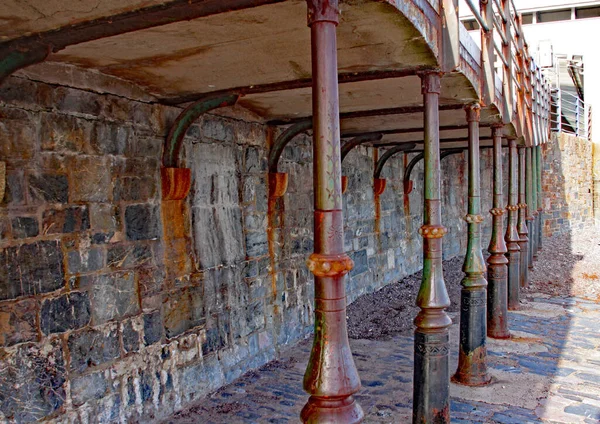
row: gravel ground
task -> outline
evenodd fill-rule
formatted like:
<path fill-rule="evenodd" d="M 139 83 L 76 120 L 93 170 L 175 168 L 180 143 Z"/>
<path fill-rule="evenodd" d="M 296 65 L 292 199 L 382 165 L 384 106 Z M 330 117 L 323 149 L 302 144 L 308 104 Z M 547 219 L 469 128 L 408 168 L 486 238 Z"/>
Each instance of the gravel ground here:
<path fill-rule="evenodd" d="M 534 262 L 534 270 L 530 274 L 531 286 L 524 291 L 526 295 L 538 292 L 554 297 L 563 297 L 574 296 L 600 302 L 600 231 L 596 229 L 588 229 L 584 231 L 579 231 L 566 235 L 560 235 L 543 239 L 542 250 L 539 254 L 538 260 Z"/>
<path fill-rule="evenodd" d="M 397 335 L 411 335 L 414 331 L 413 321 L 419 310 L 415 303 L 422 276 L 422 271 L 409 276 L 398 282 L 390 284 L 376 292 L 364 295 L 354 301 L 348 308 L 348 329 L 349 337 L 355 339 L 386 340 Z M 456 257 L 443 262 L 444 279 L 451 302 L 448 312 L 457 312 L 460 301 L 461 286 L 460 282 L 465 275 L 462 271 L 463 257 Z"/>

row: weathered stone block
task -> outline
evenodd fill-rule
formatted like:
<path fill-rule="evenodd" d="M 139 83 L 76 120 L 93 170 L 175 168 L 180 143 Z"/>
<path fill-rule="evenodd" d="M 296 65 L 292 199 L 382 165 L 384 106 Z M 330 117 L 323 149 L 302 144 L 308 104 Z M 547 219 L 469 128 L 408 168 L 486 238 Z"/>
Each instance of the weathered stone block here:
<path fill-rule="evenodd" d="M 102 269 L 104 266 L 104 258 L 105 260 L 104 250 L 100 247 L 96 247 L 94 248 L 84 249 L 83 251 L 77 250 L 68 252 L 68 269 L 70 274 L 84 273 L 96 271 Z"/>
<path fill-rule="evenodd" d="M 361 274 L 369 270 L 369 266 L 366 248 L 365 249 L 352 253 L 351 257 L 354 262 L 354 268 L 350 272 L 350 277 Z"/>
<path fill-rule="evenodd" d="M 126 272 L 102 275 L 92 277 L 91 282 L 90 293 L 92 305 L 92 317 L 95 324 L 103 323 L 115 319 L 119 319 L 139 313 L 140 309 L 139 300 L 137 289 L 135 282 L 135 275 L 133 271 Z"/>
<path fill-rule="evenodd" d="M 0 201 L 5 200 L 1 203 L 4 203 L 13 206 L 18 206 L 26 204 L 25 192 L 24 173 L 22 170 L 7 170 L 6 174 L 5 193 L 4 199 L 0 199 Z"/>
<path fill-rule="evenodd" d="M 69 197 L 72 202 L 109 202 L 112 193 L 111 172 L 111 168 L 107 157 L 81 156 L 77 156 L 72 161 L 69 167 L 71 174 L 69 189 Z"/>
<path fill-rule="evenodd" d="M 22 344 L 12 351 L 3 352 L 2 365 L 0 372 L 0 415 L 13 422 L 22 423 L 38 421 L 55 412 L 62 407 L 65 401 L 65 388 L 66 374 L 61 340 L 54 339 L 39 345 L 29 344 Z"/>
<path fill-rule="evenodd" d="M 268 239 L 266 231 L 259 231 L 257 232 L 250 232 L 245 234 L 246 254 L 249 258 L 261 256 L 268 254 Z"/>
<path fill-rule="evenodd" d="M 149 245 L 143 244 L 128 245 L 118 244 L 108 246 L 107 257 L 107 266 L 113 268 L 125 268 L 136 267 L 149 264 L 152 260 L 152 250 Z"/>
<path fill-rule="evenodd" d="M 71 359 L 70 364 L 70 370 L 74 372 L 83 372 L 92 367 L 103 364 L 119 357 L 120 354 L 118 332 L 116 323 L 102 328 L 90 328 L 71 333 L 68 339 L 68 345 Z"/>
<path fill-rule="evenodd" d="M 89 205 L 90 213 L 91 228 L 96 231 L 103 232 L 111 232 L 120 230 L 121 223 L 119 211 L 118 207 L 110 204 L 100 203 L 93 203 Z"/>
<path fill-rule="evenodd" d="M 64 114 L 44 113 L 41 120 L 41 135 L 42 149 L 59 152 L 72 152 L 83 153 L 87 142 L 91 135 L 92 125 L 89 121 Z"/>
<path fill-rule="evenodd" d="M 108 154 L 113 155 L 123 155 L 125 152 L 130 142 L 131 134 L 131 129 L 122 125 L 103 121 L 97 121 L 94 126 L 93 132 L 90 138 L 90 145 L 93 152 L 102 155 Z"/>
<path fill-rule="evenodd" d="M 39 233 L 39 222 L 35 216 L 24 216 L 13 218 L 11 222 L 12 226 L 12 233 L 14 238 L 23 238 L 36 237 Z"/>
<path fill-rule="evenodd" d="M 125 177 L 118 179 L 115 187 L 113 197 L 115 201 L 147 201 L 156 198 L 157 192 L 157 182 L 155 178 L 147 177 Z"/>
<path fill-rule="evenodd" d="M 80 328 L 88 324 L 90 320 L 90 303 L 87 293 L 77 292 L 72 293 L 61 296 L 57 298 L 47 300 L 42 303 L 40 319 L 40 323 L 41 329 L 44 334 L 57 333 Z"/>
<path fill-rule="evenodd" d="M 56 290 L 64 285 L 63 256 L 59 241 L 40 241 L 38 242 L 0 250 L 0 263 L 4 264 L 0 269 L 0 300 L 11 299 L 24 295 L 34 295 L 40 293 L 45 293 Z"/>
<path fill-rule="evenodd" d="M 44 211 L 42 219 L 43 234 L 69 233 L 89 230 L 90 226 L 89 209 L 85 206 L 75 206 L 62 209 L 53 209 Z"/>
<path fill-rule="evenodd" d="M 106 378 L 104 372 L 97 372 L 99 373 L 88 374 L 81 377 L 75 378 L 71 381 L 71 396 L 74 406 L 80 406 L 91 400 L 98 400 L 105 396 L 109 387 L 109 383 Z"/>
<path fill-rule="evenodd" d="M 38 303 L 32 299 L 28 299 L 17 303 L 11 304 L 6 304 L 0 307 L 0 345 L 10 346 L 19 343 L 31 341 L 36 341 L 38 337 L 38 333 L 36 320 L 39 307 Z"/>
<path fill-rule="evenodd" d="M 126 208 L 125 213 L 125 221 L 127 238 L 130 240 L 147 240 L 160 238 L 160 225 L 159 221 L 160 217 L 160 212 L 158 207 L 151 205 L 142 204 L 140 205 L 131 205 Z"/>
<path fill-rule="evenodd" d="M 144 330 L 144 343 L 146 346 L 151 345 L 161 340 L 162 337 L 163 327 L 162 319 L 160 311 L 155 311 L 155 312 L 144 314 L 143 318 Z"/>
<path fill-rule="evenodd" d="M 32 113 L 4 107 L 0 109 L 3 124 L 0 128 L 0 155 L 3 159 L 22 160 L 31 159 L 34 153 L 39 150 L 36 132 L 36 124 L 37 120 Z"/>
<path fill-rule="evenodd" d="M 122 337 L 123 344 L 123 348 L 126 353 L 137 352 L 140 346 L 140 331 L 143 327 L 143 323 L 137 322 L 142 320 L 135 319 L 126 320 L 120 324 L 120 329 Z"/>

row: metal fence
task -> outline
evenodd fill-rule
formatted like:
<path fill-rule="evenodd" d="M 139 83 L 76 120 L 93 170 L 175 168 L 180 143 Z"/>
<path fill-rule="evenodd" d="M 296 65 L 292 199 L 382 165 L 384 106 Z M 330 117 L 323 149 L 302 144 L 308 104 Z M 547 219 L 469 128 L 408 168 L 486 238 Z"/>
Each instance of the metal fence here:
<path fill-rule="evenodd" d="M 556 88 L 551 91 L 551 130 L 555 132 L 562 132 L 575 135 L 575 136 L 587 139 L 591 138 L 591 107 L 584 102 L 578 95 L 562 90 Z"/>

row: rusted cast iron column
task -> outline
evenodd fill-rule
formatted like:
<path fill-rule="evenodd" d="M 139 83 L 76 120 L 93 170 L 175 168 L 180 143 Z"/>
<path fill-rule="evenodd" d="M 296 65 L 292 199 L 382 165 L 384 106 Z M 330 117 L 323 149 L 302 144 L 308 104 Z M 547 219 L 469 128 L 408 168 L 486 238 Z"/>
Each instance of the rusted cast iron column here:
<path fill-rule="evenodd" d="M 449 328 L 451 321 L 445 310 L 451 304 L 443 278 L 442 261 L 442 238 L 447 231 L 441 222 L 441 197 L 439 135 L 439 110 L 440 76 L 437 72 L 421 74 L 424 103 L 424 210 L 423 225 L 418 231 L 423 237 L 423 276 L 416 303 L 421 309 L 415 320 L 413 406 L 413 423 L 449 423 L 449 385 L 450 381 L 449 366 Z"/>
<path fill-rule="evenodd" d="M 360 379 L 352 357 L 347 335 L 346 312 L 345 275 L 353 268 L 352 260 L 344 253 L 341 178 L 338 83 L 337 74 L 336 30 L 339 12 L 337 0 L 308 0 L 308 24 L 311 30 L 313 122 L 314 198 L 314 252 L 308 260 L 308 267 L 315 277 L 315 328 L 314 341 L 310 358 L 304 378 L 304 388 L 311 396 L 301 412 L 301 418 L 304 422 L 317 423 L 359 423 L 364 413 L 352 395 L 360 389 Z"/>
<path fill-rule="evenodd" d="M 460 320 L 460 336 L 458 368 L 452 380 L 461 384 L 476 386 L 487 384 L 490 380 L 487 370 L 486 357 L 487 357 L 486 342 L 487 331 L 486 318 L 487 292 L 486 293 L 487 282 L 484 276 L 486 269 L 485 261 L 482 253 L 480 224 L 484 221 L 481 215 L 480 196 L 479 122 L 480 118 L 480 105 L 475 103 L 465 106 L 468 124 L 468 213 L 465 217 L 468 227 L 467 249 L 463 269 L 466 275 L 462 280 Z"/>
<path fill-rule="evenodd" d="M 488 264 L 487 315 L 487 336 L 494 338 L 503 339 L 511 337 L 508 329 L 507 294 L 508 286 L 507 267 L 508 261 L 506 257 L 507 249 L 503 234 L 503 216 L 504 212 L 503 203 L 502 148 L 502 141 L 501 136 L 502 124 L 492 125 L 493 150 L 493 207 L 490 211 L 492 218 L 492 233 L 488 251 L 490 255 L 487 260 Z"/>
<path fill-rule="evenodd" d="M 509 262 L 508 267 L 508 310 L 519 310 L 520 260 L 520 250 L 519 241 L 520 239 L 517 228 L 517 216 L 519 208 L 518 201 L 518 172 L 516 140 L 509 138 L 509 202 L 507 207 L 508 213 L 508 219 L 507 228 L 505 236 L 508 251 L 507 256 Z"/>
<path fill-rule="evenodd" d="M 538 238 L 538 250 L 542 250 L 543 228 L 543 217 L 542 194 L 542 162 L 541 145 L 536 146 L 537 175 L 537 199 L 538 221 L 538 230 L 537 234 Z"/>
<path fill-rule="evenodd" d="M 528 252 L 527 259 L 528 269 L 533 269 L 533 225 L 534 217 L 532 213 L 533 212 L 531 206 L 533 204 L 532 183 L 532 171 L 531 148 L 525 148 L 525 194 L 526 192 L 525 201 L 525 213 L 526 225 L 528 232 Z M 528 283 L 528 274 L 526 274 L 525 282 L 522 282 L 523 286 Z"/>
<path fill-rule="evenodd" d="M 535 155 L 536 147 L 530 147 L 528 150 L 527 161 L 531 163 L 530 169 L 528 170 L 527 175 L 532 174 L 529 178 L 531 187 L 531 203 L 528 202 L 529 215 L 531 215 L 533 219 L 531 222 L 530 237 L 529 235 L 530 240 L 532 256 L 530 263 L 530 268 L 533 268 L 533 262 L 537 257 L 537 237 L 538 223 L 537 200 L 537 161 Z"/>
<path fill-rule="evenodd" d="M 529 248 L 529 244 L 526 211 L 527 213 L 527 208 L 525 187 L 526 183 L 525 154 L 526 147 L 520 146 L 518 150 L 519 160 L 519 197 L 518 228 L 520 252 L 520 287 L 525 287 L 528 282 Z"/>

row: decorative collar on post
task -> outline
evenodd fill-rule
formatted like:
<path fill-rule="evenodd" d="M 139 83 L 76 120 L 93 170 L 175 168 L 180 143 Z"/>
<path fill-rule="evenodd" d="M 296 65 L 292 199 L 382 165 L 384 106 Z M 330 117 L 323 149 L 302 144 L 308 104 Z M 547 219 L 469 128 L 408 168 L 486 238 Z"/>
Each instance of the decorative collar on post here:
<path fill-rule="evenodd" d="M 163 156 L 163 165 L 161 172 L 162 200 L 180 200 L 186 197 L 189 191 L 191 184 L 191 169 L 179 167 L 181 149 L 185 135 L 190 126 L 203 114 L 211 110 L 222 107 L 233 106 L 239 98 L 238 94 L 233 93 L 231 94 L 209 96 L 193 103 L 181 112 L 176 119 L 165 141 Z"/>

